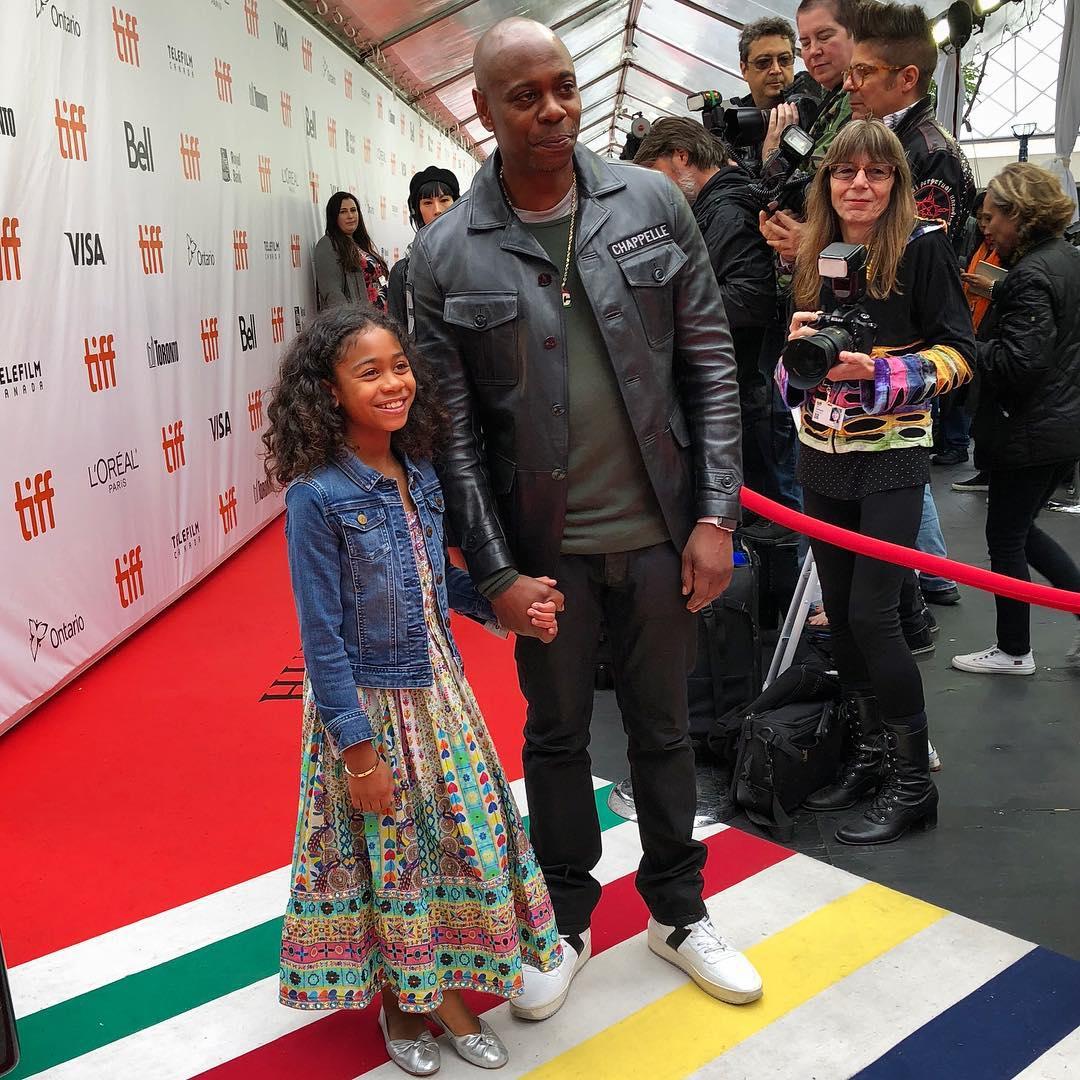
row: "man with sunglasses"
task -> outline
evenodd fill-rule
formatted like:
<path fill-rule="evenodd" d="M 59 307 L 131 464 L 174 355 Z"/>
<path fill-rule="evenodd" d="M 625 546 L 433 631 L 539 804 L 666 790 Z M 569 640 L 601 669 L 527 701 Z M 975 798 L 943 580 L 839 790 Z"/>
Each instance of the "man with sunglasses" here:
<path fill-rule="evenodd" d="M 751 93 L 735 102 L 741 106 L 769 110 L 781 103 L 794 81 L 795 31 L 788 21 L 779 17 L 767 17 L 745 26 L 739 37 L 740 71 Z"/>

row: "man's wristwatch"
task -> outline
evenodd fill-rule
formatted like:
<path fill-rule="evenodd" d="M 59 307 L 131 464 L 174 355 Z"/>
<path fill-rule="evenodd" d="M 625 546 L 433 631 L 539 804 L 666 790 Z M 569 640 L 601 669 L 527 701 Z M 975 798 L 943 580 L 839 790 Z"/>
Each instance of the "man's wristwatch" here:
<path fill-rule="evenodd" d="M 738 522 L 734 519 L 727 518 L 716 516 L 705 516 L 697 519 L 697 523 L 702 524 L 708 524 L 724 530 L 728 532 L 734 532 L 738 526 Z"/>

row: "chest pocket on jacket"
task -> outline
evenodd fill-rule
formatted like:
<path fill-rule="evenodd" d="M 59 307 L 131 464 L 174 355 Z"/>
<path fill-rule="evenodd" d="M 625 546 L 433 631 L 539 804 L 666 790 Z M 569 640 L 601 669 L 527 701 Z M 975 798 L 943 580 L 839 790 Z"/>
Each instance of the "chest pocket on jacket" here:
<path fill-rule="evenodd" d="M 449 295 L 444 300 L 444 318 L 446 322 L 460 329 L 466 356 L 466 365 L 475 383 L 483 385 L 515 385 L 519 381 L 520 367 L 518 332 L 518 298 L 516 292 L 496 293 L 487 292 Z"/>
<path fill-rule="evenodd" d="M 363 508 L 338 511 L 335 516 L 341 526 L 351 557 L 363 561 L 372 562 L 383 559 L 390 552 L 390 527 L 383 509 L 376 507 Z"/>
<path fill-rule="evenodd" d="M 672 280 L 687 261 L 686 253 L 674 242 L 667 242 L 619 259 L 618 265 L 631 290 L 640 315 L 646 337 L 653 348 L 663 346 L 672 338 L 674 331 L 673 291 Z"/>

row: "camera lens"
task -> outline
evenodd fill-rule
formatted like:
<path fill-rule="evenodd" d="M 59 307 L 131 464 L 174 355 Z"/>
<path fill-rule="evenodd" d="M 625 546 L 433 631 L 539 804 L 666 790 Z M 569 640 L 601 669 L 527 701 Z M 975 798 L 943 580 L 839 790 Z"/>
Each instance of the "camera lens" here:
<path fill-rule="evenodd" d="M 839 353 L 852 350 L 852 339 L 849 333 L 840 326 L 827 326 L 808 337 L 789 342 L 785 348 L 782 361 L 787 372 L 789 385 L 796 389 L 804 390 L 816 388 L 824 379 L 828 371 L 839 362 Z"/>

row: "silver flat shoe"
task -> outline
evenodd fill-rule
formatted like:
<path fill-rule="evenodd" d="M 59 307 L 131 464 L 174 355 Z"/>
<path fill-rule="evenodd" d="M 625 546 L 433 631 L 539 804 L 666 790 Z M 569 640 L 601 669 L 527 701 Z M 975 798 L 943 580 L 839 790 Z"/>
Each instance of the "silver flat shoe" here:
<path fill-rule="evenodd" d="M 378 1021 L 390 1059 L 400 1068 L 414 1076 L 429 1076 L 437 1072 L 441 1065 L 441 1055 L 439 1046 L 430 1032 L 426 1028 L 416 1040 L 398 1039 L 390 1039 L 384 1011 L 381 1007 Z"/>
<path fill-rule="evenodd" d="M 431 1015 L 448 1037 L 451 1044 L 459 1056 L 467 1062 L 478 1067 L 488 1069 L 497 1069 L 506 1065 L 509 1059 L 509 1050 L 483 1018 L 479 1018 L 481 1032 L 458 1036 L 453 1033 L 436 1013 L 432 1011 Z"/>

